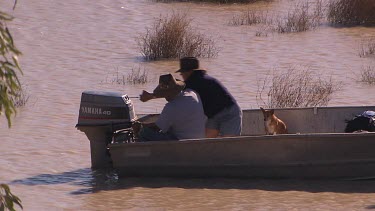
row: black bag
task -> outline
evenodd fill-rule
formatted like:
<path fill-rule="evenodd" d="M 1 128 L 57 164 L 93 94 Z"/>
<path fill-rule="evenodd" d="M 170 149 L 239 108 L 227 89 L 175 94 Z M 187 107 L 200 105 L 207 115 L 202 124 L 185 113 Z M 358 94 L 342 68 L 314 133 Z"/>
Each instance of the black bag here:
<path fill-rule="evenodd" d="M 352 120 L 346 121 L 347 123 L 345 130 L 346 133 L 351 133 L 357 131 L 361 131 L 375 132 L 375 118 L 374 111 L 365 111 L 364 113 L 353 118 Z"/>

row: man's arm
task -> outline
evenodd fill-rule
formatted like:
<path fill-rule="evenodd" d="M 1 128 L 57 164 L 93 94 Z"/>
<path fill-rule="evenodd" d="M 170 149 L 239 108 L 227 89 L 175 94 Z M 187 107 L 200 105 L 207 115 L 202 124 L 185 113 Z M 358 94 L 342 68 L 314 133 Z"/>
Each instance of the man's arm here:
<path fill-rule="evenodd" d="M 140 100 L 143 102 L 145 102 L 149 100 L 157 98 L 152 94 L 154 93 L 150 93 L 144 90 L 143 90 L 142 94 L 140 96 Z"/>
<path fill-rule="evenodd" d="M 142 127 L 147 127 L 154 130 L 158 131 L 162 130 L 154 123 L 146 123 L 142 124 L 144 126 Z"/>
<path fill-rule="evenodd" d="M 138 134 L 140 130 L 144 127 L 146 127 L 152 129 L 156 131 L 160 131 L 160 128 L 154 123 L 142 123 L 138 121 L 134 121 L 136 122 L 133 122 L 132 127 L 133 131 L 137 134 Z"/>

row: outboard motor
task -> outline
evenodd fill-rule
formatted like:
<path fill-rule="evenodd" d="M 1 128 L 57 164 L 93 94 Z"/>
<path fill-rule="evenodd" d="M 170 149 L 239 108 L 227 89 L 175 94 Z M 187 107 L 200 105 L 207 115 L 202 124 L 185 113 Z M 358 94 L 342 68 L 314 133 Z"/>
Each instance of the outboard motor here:
<path fill-rule="evenodd" d="M 115 92 L 91 91 L 86 91 L 82 93 L 77 127 L 76 128 L 85 133 L 90 141 L 91 158 L 92 168 L 105 168 L 110 166 L 111 160 L 108 150 L 107 145 L 112 142 L 116 141 L 129 142 L 133 141 L 134 138 L 131 127 L 133 121 L 137 118 L 134 109 L 132 102 L 126 94 Z"/>

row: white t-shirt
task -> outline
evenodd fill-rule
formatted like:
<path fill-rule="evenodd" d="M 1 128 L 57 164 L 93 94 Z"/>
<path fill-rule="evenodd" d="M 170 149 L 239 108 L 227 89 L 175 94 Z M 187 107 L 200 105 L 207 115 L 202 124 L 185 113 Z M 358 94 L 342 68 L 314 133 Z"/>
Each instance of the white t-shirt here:
<path fill-rule="evenodd" d="M 167 103 L 163 109 L 156 123 L 156 124 L 163 132 L 167 132 L 173 134 L 178 139 L 196 139 L 205 137 L 205 126 L 207 118 L 204 113 L 202 102 L 198 96 L 193 90 L 189 89 L 185 89 L 172 100 Z"/>

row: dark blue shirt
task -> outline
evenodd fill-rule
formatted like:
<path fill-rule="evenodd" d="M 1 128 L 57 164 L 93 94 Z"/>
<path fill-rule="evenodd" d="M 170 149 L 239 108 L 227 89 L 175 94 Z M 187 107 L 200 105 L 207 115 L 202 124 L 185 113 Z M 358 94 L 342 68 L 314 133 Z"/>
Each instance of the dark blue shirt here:
<path fill-rule="evenodd" d="M 229 107 L 235 104 L 236 102 L 234 98 L 224 86 L 216 79 L 206 74 L 206 71 L 202 70 L 195 70 L 189 78 L 185 81 L 186 87 L 192 89 L 199 94 L 200 98 L 201 98 L 205 115 L 209 118 L 213 117 L 215 115 L 221 111 L 225 108 Z"/>

